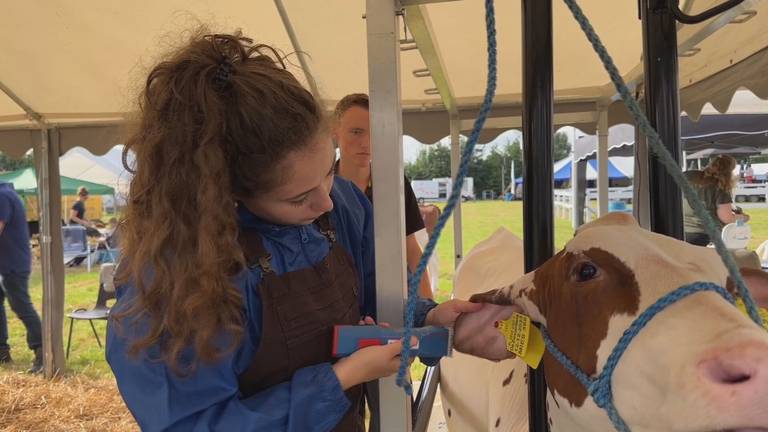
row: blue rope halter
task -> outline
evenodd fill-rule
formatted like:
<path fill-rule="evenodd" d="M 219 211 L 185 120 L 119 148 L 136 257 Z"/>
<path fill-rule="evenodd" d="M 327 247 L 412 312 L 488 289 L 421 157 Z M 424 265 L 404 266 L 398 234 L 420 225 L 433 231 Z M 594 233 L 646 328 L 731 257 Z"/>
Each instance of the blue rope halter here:
<path fill-rule="evenodd" d="M 720 286 L 709 282 L 696 282 L 681 287 L 663 296 L 638 316 L 623 334 L 609 356 L 603 369 L 597 377 L 590 377 L 560 350 L 544 326 L 540 327 L 548 351 L 575 377 L 579 380 L 599 407 L 605 410 L 617 431 L 624 432 L 630 432 L 629 428 L 620 415 L 613 401 L 612 386 L 612 376 L 621 358 L 631 342 L 654 317 L 670 305 L 692 294 L 705 291 L 711 291 L 716 292 L 732 304 L 734 304 L 734 298 L 729 292 Z"/>

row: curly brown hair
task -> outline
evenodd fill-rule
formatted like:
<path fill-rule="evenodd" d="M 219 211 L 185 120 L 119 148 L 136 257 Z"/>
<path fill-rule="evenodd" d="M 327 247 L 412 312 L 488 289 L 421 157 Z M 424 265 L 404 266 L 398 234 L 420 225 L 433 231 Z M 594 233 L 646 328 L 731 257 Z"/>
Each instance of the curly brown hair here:
<path fill-rule="evenodd" d="M 726 155 L 720 155 L 713 158 L 703 170 L 702 181 L 703 184 L 715 185 L 717 189 L 724 191 L 729 192 L 733 189 L 735 182 L 735 178 L 733 174 L 736 165 L 736 161 L 733 157 Z"/>
<path fill-rule="evenodd" d="M 325 126 L 323 111 L 314 98 L 286 68 L 279 54 L 270 46 L 254 43 L 239 32 L 231 34 L 206 34 L 205 29 L 199 29 L 184 46 L 171 53 L 151 70 L 139 98 L 139 117 L 136 130 L 126 142 L 125 152 L 132 151 L 135 155 L 133 179 L 122 234 L 124 260 L 117 282 L 132 282 L 137 289 L 137 300 L 115 317 L 118 321 L 127 316 L 144 316 L 150 319 L 149 330 L 132 344 L 131 351 L 134 355 L 154 345 L 160 346 L 161 358 L 177 372 L 194 368 L 198 360 L 211 363 L 238 346 L 243 334 L 243 299 L 232 278 L 244 268 L 244 259 L 237 241 L 238 229 L 236 209 L 238 200 L 269 190 L 282 180 L 275 167 L 290 153 L 305 148 Z M 195 354 L 194 360 L 181 366 L 180 357 L 190 347 Z"/>

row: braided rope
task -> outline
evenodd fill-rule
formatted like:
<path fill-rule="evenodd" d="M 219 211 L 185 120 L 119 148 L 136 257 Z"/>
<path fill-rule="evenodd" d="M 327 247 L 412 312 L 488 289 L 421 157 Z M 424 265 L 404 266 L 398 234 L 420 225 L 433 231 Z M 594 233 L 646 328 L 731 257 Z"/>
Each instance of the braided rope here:
<path fill-rule="evenodd" d="M 575 0 L 563 0 L 581 27 L 602 62 L 616 89 L 644 135 L 648 138 L 651 149 L 683 192 L 698 218 L 704 222 L 706 232 L 715 245 L 716 250 L 728 270 L 729 274 L 736 284 L 745 303 L 750 317 L 758 325 L 762 324 L 756 303 L 749 292 L 733 257 L 728 251 L 720 235 L 717 226 L 711 215 L 707 212 L 702 201 L 684 176 L 680 168 L 664 145 L 637 102 L 632 96 L 610 55 L 589 21 Z"/>
<path fill-rule="evenodd" d="M 622 432 L 630 432 L 629 428 L 619 414 L 613 401 L 612 386 L 612 376 L 621 358 L 633 340 L 656 315 L 672 304 L 686 297 L 699 292 L 712 291 L 718 294 L 733 304 L 735 300 L 727 290 L 711 282 L 695 282 L 681 287 L 663 296 L 638 316 L 623 334 L 609 356 L 600 374 L 594 378 L 590 377 L 560 350 L 545 327 L 540 328 L 548 351 L 556 359 L 573 375 L 578 379 L 592 397 L 597 406 L 606 410 L 615 428 Z"/>
<path fill-rule="evenodd" d="M 467 174 L 471 157 L 486 119 L 491 109 L 497 81 L 497 54 L 494 4 L 493 0 L 485 0 L 485 14 L 487 38 L 487 51 L 488 55 L 487 64 L 487 86 L 482 105 L 468 141 L 462 153 L 459 169 L 445 208 L 438 220 L 416 269 L 409 277 L 408 284 L 408 293 L 403 340 L 405 341 L 401 354 L 401 362 L 397 376 L 397 384 L 405 389 L 408 395 L 412 395 L 412 388 L 406 377 L 410 355 L 409 343 L 414 323 L 414 316 L 419 285 L 429 259 L 433 253 L 443 229 L 448 219 L 452 214 L 456 204 L 459 200 L 464 178 Z"/>

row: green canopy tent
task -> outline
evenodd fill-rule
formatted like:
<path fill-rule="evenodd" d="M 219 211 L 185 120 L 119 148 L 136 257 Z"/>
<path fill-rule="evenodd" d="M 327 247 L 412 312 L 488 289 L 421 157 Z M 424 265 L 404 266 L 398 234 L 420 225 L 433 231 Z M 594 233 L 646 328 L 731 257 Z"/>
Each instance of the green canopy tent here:
<path fill-rule="evenodd" d="M 25 168 L 16 171 L 0 174 L 0 182 L 5 182 L 12 183 L 16 192 L 22 196 L 37 196 L 37 180 L 34 168 Z M 115 191 L 113 187 L 68 177 L 61 176 L 61 192 L 62 196 L 71 195 L 76 195 L 79 188 L 82 186 L 86 187 L 91 195 L 114 195 Z"/>

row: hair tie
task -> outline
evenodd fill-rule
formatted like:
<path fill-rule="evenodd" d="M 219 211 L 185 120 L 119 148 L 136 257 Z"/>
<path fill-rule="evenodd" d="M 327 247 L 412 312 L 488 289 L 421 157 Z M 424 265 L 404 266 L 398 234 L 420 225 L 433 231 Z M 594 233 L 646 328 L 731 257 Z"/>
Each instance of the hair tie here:
<path fill-rule="evenodd" d="M 228 89 L 231 84 L 231 77 L 234 70 L 233 64 L 225 57 L 223 57 L 217 66 L 213 78 L 213 82 L 215 86 L 218 91 L 224 91 Z"/>

